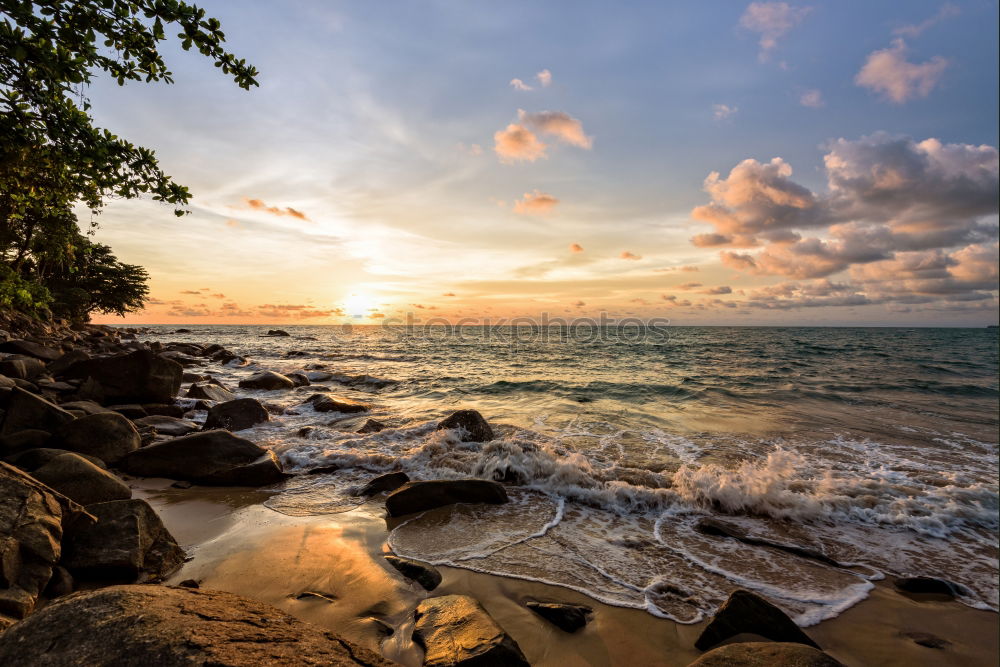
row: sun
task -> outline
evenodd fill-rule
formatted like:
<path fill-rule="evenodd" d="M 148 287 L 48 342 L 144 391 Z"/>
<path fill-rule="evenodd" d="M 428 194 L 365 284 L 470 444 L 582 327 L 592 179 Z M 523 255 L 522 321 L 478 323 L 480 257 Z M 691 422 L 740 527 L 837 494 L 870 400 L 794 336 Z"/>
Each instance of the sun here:
<path fill-rule="evenodd" d="M 359 318 L 364 316 L 375 307 L 375 299 L 369 295 L 362 293 L 352 293 L 343 300 L 343 309 L 347 315 L 355 318 Z"/>

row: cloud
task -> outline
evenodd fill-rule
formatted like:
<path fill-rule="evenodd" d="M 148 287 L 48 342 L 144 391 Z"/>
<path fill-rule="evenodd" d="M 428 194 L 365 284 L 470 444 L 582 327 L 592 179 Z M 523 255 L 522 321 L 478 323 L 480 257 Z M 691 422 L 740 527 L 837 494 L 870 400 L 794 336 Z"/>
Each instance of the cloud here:
<path fill-rule="evenodd" d="M 194 290 L 184 290 L 180 292 L 181 294 L 190 295 L 196 295 L 201 296 L 200 291 Z"/>
<path fill-rule="evenodd" d="M 703 286 L 703 283 L 693 282 L 688 282 L 690 283 L 685 283 L 677 286 L 678 289 L 685 290 L 690 290 L 698 288 Z"/>
<path fill-rule="evenodd" d="M 583 307 L 587 304 L 583 301 L 579 300 L 572 304 L 576 307 L 581 308 L 579 307 Z"/>
<path fill-rule="evenodd" d="M 572 243 L 568 246 L 571 253 L 584 253 L 584 248 L 578 243 Z"/>
<path fill-rule="evenodd" d="M 552 74 L 549 69 L 544 69 L 535 74 L 535 76 L 539 83 L 543 87 L 547 87 L 551 86 L 552 82 Z"/>
<path fill-rule="evenodd" d="M 529 91 L 533 90 L 533 87 L 525 83 L 519 78 L 515 78 L 510 81 L 510 85 L 517 90 L 524 91 Z"/>
<path fill-rule="evenodd" d="M 456 295 L 455 293 L 451 292 L 445 292 L 447 293 L 443 293 L 442 296 L 449 297 L 455 297 Z"/>
<path fill-rule="evenodd" d="M 735 106 L 731 106 L 724 104 L 714 104 L 712 107 L 714 120 L 724 120 L 729 118 L 737 113 L 739 109 Z"/>
<path fill-rule="evenodd" d="M 536 190 L 530 193 L 525 193 L 521 199 L 515 202 L 513 208 L 514 212 L 523 215 L 543 215 L 551 212 L 560 200 L 549 194 Z"/>
<path fill-rule="evenodd" d="M 304 213 L 291 207 L 285 207 L 269 206 L 260 199 L 246 198 L 243 200 L 252 209 L 261 211 L 278 216 L 290 216 L 307 221 L 310 219 Z"/>
<path fill-rule="evenodd" d="M 768 60 L 772 51 L 776 48 L 778 40 L 800 23 L 811 10 L 810 8 L 795 8 L 784 2 L 753 2 L 746 9 L 740 20 L 740 25 L 744 28 L 760 35 L 759 44 L 760 48 L 759 57 L 762 62 Z"/>
<path fill-rule="evenodd" d="M 935 15 L 917 24 L 912 24 L 901 26 L 893 30 L 893 34 L 897 36 L 915 38 L 931 27 L 948 18 L 959 15 L 961 12 L 958 6 L 946 2 Z"/>
<path fill-rule="evenodd" d="M 716 287 L 710 288 L 701 292 L 702 294 L 713 295 L 722 295 L 731 294 L 733 290 L 730 286 L 718 286 Z"/>
<path fill-rule="evenodd" d="M 799 102 L 801 106 L 812 108 L 821 108 L 826 105 L 821 92 L 817 89 L 811 89 L 805 91 L 800 95 Z"/>
<path fill-rule="evenodd" d="M 327 318 L 335 316 L 345 317 L 345 313 L 341 308 L 336 308 L 325 310 L 316 309 L 314 306 L 305 304 L 265 304 L 257 307 L 257 315 L 270 318 L 279 319 L 298 319 Z"/>
<path fill-rule="evenodd" d="M 872 52 L 855 78 L 855 84 L 871 90 L 892 102 L 901 104 L 913 98 L 926 98 L 938 83 L 949 62 L 941 56 L 936 56 L 930 60 L 920 64 L 910 63 L 905 58 L 907 47 L 902 39 L 895 39 L 889 48 Z"/>
<path fill-rule="evenodd" d="M 546 144 L 540 141 L 532 131 L 520 124 L 510 124 L 503 130 L 494 133 L 495 144 L 494 149 L 501 161 L 508 164 L 518 161 L 526 161 L 533 162 L 538 159 L 546 157 Z"/>
<path fill-rule="evenodd" d="M 564 112 L 556 111 L 545 111 L 530 113 L 523 110 L 518 110 L 518 117 L 521 124 L 531 127 L 542 134 L 552 135 L 562 142 L 586 149 L 592 148 L 592 138 L 585 135 L 581 121 Z"/>
<path fill-rule="evenodd" d="M 619 256 L 620 259 L 637 261 L 642 259 L 641 255 L 638 255 L 626 250 L 621 252 Z"/>
<path fill-rule="evenodd" d="M 214 298 L 222 299 L 225 298 L 225 294 L 219 293 L 216 293 L 208 295 Z"/>

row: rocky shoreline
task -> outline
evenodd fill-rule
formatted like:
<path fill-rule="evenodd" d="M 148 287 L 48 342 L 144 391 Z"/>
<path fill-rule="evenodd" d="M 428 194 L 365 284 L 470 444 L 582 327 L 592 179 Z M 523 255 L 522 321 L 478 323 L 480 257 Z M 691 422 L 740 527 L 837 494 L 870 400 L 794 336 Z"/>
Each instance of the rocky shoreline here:
<path fill-rule="evenodd" d="M 179 587 L 162 585 L 189 558 L 148 501 L 134 497 L 129 483 L 137 478 L 167 478 L 179 492 L 196 486 L 264 487 L 290 477 L 273 453 L 238 435 L 282 408 L 237 396 L 217 379 L 194 370 L 208 361 L 239 366 L 249 361 L 217 344 L 141 342 L 141 330 L 88 325 L 76 327 L 7 321 L 13 332 L 0 333 L 0 664 L 339 664 L 383 665 L 393 663 L 331 631 L 294 618 L 267 604 L 229 593 L 201 589 L 197 580 L 182 581 Z M 696 665 L 839 665 L 779 609 L 753 593 L 736 590 L 692 644 L 703 653 Z M 421 599 L 408 620 L 426 665 L 526 665 L 530 663 L 516 641 L 473 596 L 447 593 Z M 484 480 L 411 480 L 397 471 L 369 479 L 358 495 L 384 499 L 386 517 L 402 517 L 457 503 L 506 503 L 504 483 Z M 579 633 L 593 617 L 590 607 L 556 601 L 529 601 L 524 606 L 559 633 Z M 487 442 L 495 436 L 489 423 L 475 410 L 462 410 L 443 416 L 436 428 L 453 429 L 464 442 Z M 431 594 L 443 578 L 432 565 L 388 554 L 384 560 L 401 576 Z M 238 383 L 243 388 L 277 390 L 309 386 L 308 376 L 262 371 Z M 363 403 L 318 392 L 305 399 L 315 411 L 363 418 L 368 409 Z M 896 582 L 907 593 L 953 596 L 947 582 L 930 580 Z M 384 426 L 369 418 L 357 432 L 375 432 Z M 921 638 L 926 648 L 945 640 L 931 635 Z M 273 329 L 268 336 L 288 335 Z"/>

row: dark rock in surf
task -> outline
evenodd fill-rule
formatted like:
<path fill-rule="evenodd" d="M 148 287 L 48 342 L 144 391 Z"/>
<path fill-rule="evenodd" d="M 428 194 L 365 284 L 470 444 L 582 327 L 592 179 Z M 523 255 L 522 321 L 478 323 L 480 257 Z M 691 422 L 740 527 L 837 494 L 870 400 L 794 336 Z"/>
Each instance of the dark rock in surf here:
<path fill-rule="evenodd" d="M 818 561 L 836 567 L 841 567 L 840 563 L 819 551 L 795 545 L 786 544 L 750 536 L 739 526 L 733 523 L 712 518 L 701 518 L 695 526 L 695 530 L 706 535 L 731 538 L 749 545 L 767 547 L 786 552 L 800 557 Z"/>
<path fill-rule="evenodd" d="M 81 505 L 128 499 L 132 497 L 132 491 L 117 477 L 80 456 L 74 453 L 66 453 L 54 458 L 35 470 L 30 474 L 36 479 Z"/>
<path fill-rule="evenodd" d="M 290 389 L 295 386 L 294 382 L 284 375 L 271 371 L 262 371 L 240 381 L 237 385 L 242 388 L 252 389 L 269 390 Z"/>
<path fill-rule="evenodd" d="M 186 398 L 201 399 L 222 402 L 230 401 L 236 398 L 234 394 L 225 388 L 209 382 L 206 382 L 201 384 L 197 383 L 191 385 L 186 392 Z"/>
<path fill-rule="evenodd" d="M 300 387 L 307 386 L 311 383 L 304 373 L 291 373 L 286 376 L 294 383 L 295 387 Z"/>
<path fill-rule="evenodd" d="M 115 465 L 123 458 L 140 447 L 141 439 L 138 431 L 131 421 L 120 414 L 113 412 L 107 412 L 84 416 L 64 424 L 55 431 L 54 439 L 62 448 L 70 451 L 97 457 L 109 465 Z"/>
<path fill-rule="evenodd" d="M 256 667 L 260 665 L 311 665 L 389 667 L 391 663 L 370 650 L 354 644 L 326 630 L 294 618 L 270 605 L 226 592 L 162 586 L 132 585 L 109 587 L 60 599 L 0 636 L 0 665 L 113 665 L 121 667 L 189 667 L 193 665 L 211 665 L 215 667 Z"/>
<path fill-rule="evenodd" d="M 192 434 L 153 444 L 133 452 L 124 461 L 124 469 L 134 475 L 150 477 L 163 477 L 190 481 L 198 484 L 225 486 L 261 486 L 279 481 L 285 477 L 273 453 L 263 449 L 252 442 L 238 437 L 225 430 L 211 430 Z"/>
<path fill-rule="evenodd" d="M 743 590 L 735 590 L 712 618 L 695 643 L 696 648 L 703 651 L 713 648 L 732 636 L 743 633 L 753 633 L 767 638 L 775 642 L 793 642 L 821 648 L 807 635 L 780 609 L 756 594 Z"/>
<path fill-rule="evenodd" d="M 157 434 L 178 437 L 183 436 L 198 430 L 199 426 L 196 422 L 181 418 L 159 415 L 150 415 L 134 420 L 135 425 L 140 428 L 145 427 L 151 427 Z"/>
<path fill-rule="evenodd" d="M 719 647 L 706 653 L 687 666 L 690 667 L 765 667 L 777 666 L 800 667 L 844 667 L 841 663 L 825 653 L 813 647 L 795 643 L 752 642 L 748 643 L 734 643 Z"/>
<path fill-rule="evenodd" d="M 455 412 L 437 425 L 437 429 L 459 429 L 462 434 L 460 439 L 464 442 L 489 442 L 495 437 L 491 427 L 479 412 L 475 410 L 461 410 Z"/>
<path fill-rule="evenodd" d="M 314 394 L 307 399 L 305 403 L 312 405 L 313 409 L 319 412 L 327 412 L 356 413 L 368 411 L 369 407 L 366 405 L 345 399 L 335 399 L 329 396 L 321 394 Z"/>
<path fill-rule="evenodd" d="M 369 419 L 358 429 L 357 433 L 362 434 L 377 433 L 387 428 L 387 425 L 375 419 Z"/>
<path fill-rule="evenodd" d="M 567 633 L 573 633 L 587 625 L 589 614 L 593 611 L 588 607 L 568 604 L 552 603 L 545 603 L 528 601 L 526 607 Z"/>
<path fill-rule="evenodd" d="M 964 587 L 949 581 L 925 576 L 898 578 L 894 580 L 894 586 L 896 590 L 904 593 L 922 595 L 933 595 L 953 600 L 957 596 L 966 594 Z"/>
<path fill-rule="evenodd" d="M 952 644 L 949 641 L 930 633 L 922 632 L 900 632 L 901 636 L 911 640 L 918 645 L 934 649 L 943 649 Z"/>
<path fill-rule="evenodd" d="M 156 354 L 149 350 L 142 349 L 126 354 L 96 358 L 72 364 L 64 373 L 64 377 L 94 380 L 99 385 L 106 403 L 171 403 L 179 392 L 183 370 L 179 363 Z"/>
<path fill-rule="evenodd" d="M 278 329 L 276 330 L 269 330 L 265 336 L 287 337 L 291 335 L 288 332 L 283 330 Z"/>
<path fill-rule="evenodd" d="M 96 522 L 76 521 L 68 528 L 64 540 L 63 564 L 78 578 L 107 581 L 130 582 L 158 579 L 171 573 L 183 563 L 185 554 L 152 508 L 144 499 L 129 499 L 92 504 L 87 507 L 87 512 L 97 518 Z"/>
<path fill-rule="evenodd" d="M 19 387 L 13 387 L 9 398 L 0 434 L 8 434 L 29 429 L 52 430 L 63 424 L 73 421 L 74 417 L 71 413 L 44 399 Z"/>
<path fill-rule="evenodd" d="M 427 591 L 432 591 L 438 587 L 442 580 L 442 576 L 438 570 L 431 565 L 417 560 L 402 557 L 394 555 L 386 555 L 384 559 L 405 577 L 416 582 Z"/>
<path fill-rule="evenodd" d="M 462 595 L 449 595 L 424 599 L 417 607 L 415 615 L 414 640 L 425 648 L 424 666 L 432 667 L 457 667 L 490 666 L 529 667 L 528 662 L 517 644 L 496 622 L 475 599 Z"/>
<path fill-rule="evenodd" d="M 442 480 L 409 482 L 386 496 L 386 511 L 391 518 L 457 503 L 475 503 L 504 504 L 509 500 L 503 486 L 495 482 L 476 479 Z"/>
<path fill-rule="evenodd" d="M 270 418 L 268 412 L 258 400 L 251 398 L 240 398 L 215 405 L 209 411 L 202 430 L 209 430 L 219 428 L 238 431 L 250 428 L 257 424 L 269 421 Z"/>
<path fill-rule="evenodd" d="M 377 494 L 382 492 L 393 491 L 410 481 L 407 474 L 403 472 L 391 472 L 379 476 L 369 481 L 358 491 L 357 495 L 362 496 L 368 496 Z"/>

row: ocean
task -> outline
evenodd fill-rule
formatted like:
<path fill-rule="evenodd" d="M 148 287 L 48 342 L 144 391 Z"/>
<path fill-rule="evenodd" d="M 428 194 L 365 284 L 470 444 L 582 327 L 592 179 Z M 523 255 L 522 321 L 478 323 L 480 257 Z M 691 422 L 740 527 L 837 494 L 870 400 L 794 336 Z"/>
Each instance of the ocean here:
<path fill-rule="evenodd" d="M 266 506 L 292 516 L 349 512 L 365 501 L 352 493 L 373 475 L 401 469 L 413 479 L 480 477 L 507 481 L 511 503 L 501 506 L 464 505 L 390 524 L 388 544 L 396 553 L 430 562 L 569 587 L 607 604 L 635 608 L 688 624 L 710 615 L 736 587 L 754 590 L 779 605 L 804 626 L 835 616 L 867 596 L 878 578 L 917 575 L 940 577 L 958 584 L 965 605 L 998 610 L 998 343 L 996 329 L 693 327 L 477 327 L 287 326 L 288 337 L 263 337 L 272 326 L 187 325 L 183 334 L 174 325 L 154 327 L 142 339 L 221 344 L 250 362 L 187 369 L 212 374 L 238 393 L 284 408 L 286 413 L 239 434 L 275 451 L 290 472 L 337 465 L 336 472 L 297 476 L 275 489 Z M 304 400 L 318 388 L 260 392 L 235 388 L 240 379 L 260 370 L 308 373 L 332 393 L 371 405 L 371 412 L 359 417 L 315 412 Z M 481 411 L 498 434 L 490 443 L 462 443 L 453 432 L 434 429 L 440 419 L 464 407 Z M 354 432 L 369 416 L 390 425 L 378 434 Z"/>

